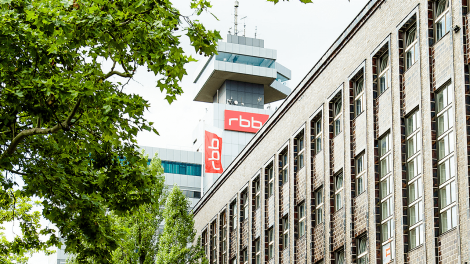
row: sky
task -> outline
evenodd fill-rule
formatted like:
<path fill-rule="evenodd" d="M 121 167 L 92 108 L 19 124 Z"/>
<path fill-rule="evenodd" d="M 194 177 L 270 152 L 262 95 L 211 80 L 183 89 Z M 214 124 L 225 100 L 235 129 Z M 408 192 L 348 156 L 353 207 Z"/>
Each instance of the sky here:
<path fill-rule="evenodd" d="M 303 4 L 296 0 L 285 2 L 281 1 L 275 5 L 265 0 L 239 0 L 238 16 L 239 20 L 238 27 L 239 35 L 250 37 L 256 37 L 264 40 L 265 48 L 277 50 L 277 61 L 292 70 L 292 79 L 289 83 L 290 89 L 295 89 L 297 85 L 363 8 L 369 0 L 314 0 L 312 4 Z M 145 118 L 154 123 L 154 127 L 158 130 L 160 135 L 148 132 L 141 132 L 137 135 L 138 145 L 189 150 L 192 143 L 192 133 L 199 121 L 204 115 L 206 108 L 211 108 L 212 104 L 192 101 L 197 91 L 193 83 L 199 64 L 205 62 L 206 58 L 195 53 L 194 48 L 190 46 L 187 38 L 183 35 L 181 40 L 184 51 L 200 61 L 191 63 L 185 67 L 188 75 L 184 77 L 181 83 L 184 93 L 171 104 L 164 100 L 164 96 L 156 86 L 158 78 L 143 68 L 139 68 L 135 77 L 126 88 L 125 92 L 138 94 L 150 102 L 151 106 L 145 114 Z M 204 13 L 199 17 L 191 16 L 192 19 L 199 19 L 209 30 L 218 30 L 225 40 L 230 27 L 233 34 L 234 8 L 234 0 L 211 0 L 213 7 L 211 11 L 218 19 L 208 13 Z M 173 5 L 180 10 L 183 15 L 192 15 L 190 8 L 190 0 L 172 0 Z M 48 264 L 48 257 L 38 252 L 29 260 L 29 264 Z M 276 102 L 273 107 L 278 106 L 282 102 Z"/>

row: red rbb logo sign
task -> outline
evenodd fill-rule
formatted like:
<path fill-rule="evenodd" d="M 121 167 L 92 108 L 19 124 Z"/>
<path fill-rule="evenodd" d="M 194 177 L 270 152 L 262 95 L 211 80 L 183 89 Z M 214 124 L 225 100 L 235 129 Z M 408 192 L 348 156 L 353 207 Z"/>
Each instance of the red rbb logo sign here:
<path fill-rule="evenodd" d="M 224 129 L 227 130 L 238 131 L 242 132 L 257 133 L 262 126 L 268 119 L 270 115 L 259 114 L 246 112 L 242 112 L 229 110 L 225 110 L 224 116 L 225 114 Z"/>
<path fill-rule="evenodd" d="M 222 173 L 223 171 L 221 162 L 222 144 L 222 138 L 217 136 L 216 134 L 211 132 L 205 131 L 205 173 Z"/>

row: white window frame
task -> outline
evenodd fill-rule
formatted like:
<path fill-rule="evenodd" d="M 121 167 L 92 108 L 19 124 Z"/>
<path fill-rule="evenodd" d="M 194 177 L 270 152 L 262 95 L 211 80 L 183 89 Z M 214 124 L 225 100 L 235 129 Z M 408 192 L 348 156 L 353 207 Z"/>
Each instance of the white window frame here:
<path fill-rule="evenodd" d="M 296 143 L 297 147 L 298 150 L 296 155 L 297 167 L 298 171 L 299 171 L 304 167 L 305 163 L 304 157 L 305 149 L 305 134 L 303 130 L 300 132 L 299 132 L 295 138 Z"/>
<path fill-rule="evenodd" d="M 243 258 L 243 263 L 246 264 L 248 263 L 248 251 L 246 247 L 244 250 L 242 250 L 240 254 Z"/>
<path fill-rule="evenodd" d="M 355 97 L 354 102 L 354 109 L 355 117 L 356 117 L 361 114 L 364 110 L 364 92 L 365 88 L 364 75 L 361 75 L 358 79 L 354 81 L 354 93 Z M 357 88 L 358 90 L 359 85 L 362 85 L 361 90 L 358 94 Z M 361 108 L 359 109 L 358 110 L 358 105 Z"/>
<path fill-rule="evenodd" d="M 414 25 L 411 26 L 406 30 L 405 35 L 405 40 L 404 40 L 406 48 L 405 49 L 405 68 L 406 70 L 412 67 L 418 59 L 419 55 L 418 34 L 418 29 L 417 24 L 415 21 Z M 413 31 L 414 29 L 414 39 L 410 42 L 412 43 L 408 43 L 408 39 L 410 35 L 411 31 Z M 408 54 L 411 54 L 412 59 L 411 64 L 408 60 Z"/>
<path fill-rule="evenodd" d="M 456 178 L 455 149 L 454 126 L 455 122 L 453 112 L 453 86 L 447 85 L 436 93 L 436 102 L 440 96 L 444 102 L 442 109 L 439 109 L 438 101 L 436 104 L 436 113 L 437 126 L 439 130 L 439 121 L 441 117 L 447 117 L 448 121 L 444 119 L 448 124 L 446 128 L 437 138 L 438 164 L 439 186 L 439 210 L 440 234 L 454 228 L 457 224 L 457 195 Z M 442 166 L 448 166 L 444 180 L 441 175 L 442 170 Z M 443 206 L 442 203 L 444 201 L 442 195 L 443 193 L 447 194 L 445 198 L 451 200 Z M 441 142 L 444 142 L 444 155 L 441 157 Z M 445 214 L 447 220 L 443 220 Z M 450 227 L 448 224 L 450 219 Z"/>
<path fill-rule="evenodd" d="M 389 175 L 392 171 L 392 163 L 391 146 L 390 133 L 388 132 L 385 134 L 379 140 L 379 147 L 380 163 L 379 168 L 380 172 L 379 172 L 381 179 L 383 179 Z M 387 149 L 385 153 L 382 153 L 382 148 L 381 150 L 383 140 L 385 140 L 386 147 Z M 382 171 L 384 166 L 383 165 L 383 161 L 386 161 L 386 171 L 384 174 Z"/>
<path fill-rule="evenodd" d="M 274 196 L 274 167 L 272 163 L 268 169 L 268 198 L 270 198 L 273 194 Z"/>
<path fill-rule="evenodd" d="M 255 239 L 255 264 L 261 264 L 261 242 L 259 237 L 256 241 Z"/>
<path fill-rule="evenodd" d="M 323 223 L 323 207 L 324 203 L 323 194 L 323 186 L 322 186 L 315 191 L 315 205 L 316 203 L 315 210 L 315 225 L 319 225 L 319 224 Z M 319 201 L 320 199 L 320 203 Z"/>
<path fill-rule="evenodd" d="M 406 142 L 406 159 L 408 171 L 412 171 L 412 174 L 408 173 L 407 177 L 408 181 L 408 192 L 411 196 L 412 190 L 412 186 L 415 190 L 413 200 L 409 199 L 408 210 L 410 242 L 410 249 L 417 247 L 423 243 L 424 229 L 422 228 L 424 221 L 424 212 L 423 191 L 424 187 L 422 179 L 422 160 L 421 156 L 422 150 L 421 119 L 419 108 L 412 113 L 412 114 L 407 117 L 405 122 Z M 414 236 L 411 234 L 419 234 Z"/>
<path fill-rule="evenodd" d="M 390 70 L 389 72 L 390 66 L 390 59 L 389 52 L 388 50 L 383 54 L 382 54 L 378 60 L 378 66 L 377 64 L 379 74 L 378 78 L 378 82 L 377 84 L 379 88 L 379 95 L 383 93 L 389 88 L 390 84 Z M 387 65 L 383 70 L 382 67 L 382 63 L 383 63 L 385 56 L 386 58 Z M 381 81 L 381 80 L 384 76 L 385 80 L 385 83 L 384 81 L 385 86 L 382 90 Z"/>
<path fill-rule="evenodd" d="M 315 153 L 318 154 L 322 149 L 322 119 L 321 117 L 316 121 L 314 122 L 315 128 L 315 143 Z"/>
<path fill-rule="evenodd" d="M 211 253 L 212 251 L 211 255 L 212 263 L 216 263 L 217 261 L 217 257 L 215 253 L 216 251 L 217 253 L 217 222 L 216 220 L 212 222 L 212 226 L 211 230 L 213 230 L 213 235 L 211 238 L 211 248 L 212 246 Z"/>
<path fill-rule="evenodd" d="M 303 202 L 298 206 L 299 220 L 299 238 L 305 235 L 306 233 L 306 209 L 305 202 Z"/>
<path fill-rule="evenodd" d="M 390 132 L 386 132 L 379 140 L 379 149 L 380 163 L 379 167 L 381 179 L 380 180 L 380 192 L 381 210 L 382 214 L 380 219 L 381 220 L 382 246 L 388 243 L 393 239 L 394 235 L 394 224 L 393 220 L 394 214 L 393 191 L 392 157 L 391 138 Z M 382 171 L 383 161 L 386 160 L 386 171 L 383 175 Z M 383 206 L 387 204 L 387 214 L 384 218 Z M 383 194 L 383 188 L 385 183 L 387 193 Z M 385 144 L 385 153 L 382 147 L 383 141 Z M 387 230 L 387 236 L 385 236 L 384 228 L 388 229 Z"/>
<path fill-rule="evenodd" d="M 272 228 L 268 230 L 268 260 L 270 260 L 275 257 L 274 246 L 274 229 L 272 226 Z"/>
<path fill-rule="evenodd" d="M 230 221 L 231 227 L 231 231 L 235 230 L 237 229 L 238 221 L 237 220 L 238 216 L 238 212 L 237 201 L 236 199 L 230 204 L 229 211 L 229 212 L 232 211 L 232 213 Z"/>
<path fill-rule="evenodd" d="M 284 250 L 289 247 L 289 216 L 287 215 L 282 219 L 282 223 L 283 233 L 282 232 L 283 238 L 283 250 Z"/>
<path fill-rule="evenodd" d="M 289 180 L 289 158 L 288 153 L 289 155 L 288 147 L 286 147 L 285 150 L 283 150 L 279 156 L 282 162 L 282 176 L 281 181 L 282 179 L 282 185 L 286 184 Z"/>
<path fill-rule="evenodd" d="M 334 119 L 333 123 L 334 129 L 334 136 L 335 136 L 339 135 L 342 131 L 341 125 L 342 121 L 341 119 L 343 110 L 342 99 L 342 94 L 339 98 L 333 102 L 333 111 Z M 338 108 L 339 105 L 339 110 Z"/>
<path fill-rule="evenodd" d="M 434 22 L 435 36 L 436 42 L 443 38 L 442 37 L 446 35 L 447 32 L 449 32 L 451 27 L 452 27 L 452 23 L 450 15 L 449 0 L 439 0 L 441 1 L 436 1 L 434 10 L 436 15 L 437 13 L 440 2 L 446 2 L 445 4 L 445 8 L 442 12 L 442 13 L 435 17 Z M 444 31 L 439 36 L 438 24 L 441 22 L 445 23 L 444 24 L 443 29 Z"/>
<path fill-rule="evenodd" d="M 222 240 L 222 250 L 221 248 L 222 254 L 222 264 L 226 264 L 227 262 L 227 214 L 225 213 L 223 213 L 222 220 Z"/>
<path fill-rule="evenodd" d="M 344 176 L 343 172 L 342 172 L 335 175 L 334 180 L 335 180 L 334 184 L 335 190 L 335 212 L 343 208 L 343 201 L 344 193 L 343 195 L 344 185 Z M 341 185 L 338 189 L 338 185 L 337 182 L 339 178 L 340 176 L 342 179 Z"/>
<path fill-rule="evenodd" d="M 344 249 L 340 249 L 342 250 L 335 252 L 335 263 L 338 264 L 345 264 L 346 262 Z"/>
<path fill-rule="evenodd" d="M 245 199 L 242 201 L 244 202 L 242 206 L 243 206 L 243 220 L 241 221 L 246 221 L 249 217 L 249 199 L 248 190 L 246 190 L 242 195 Z"/>
<path fill-rule="evenodd" d="M 358 243 L 357 244 L 358 254 L 357 259 L 358 259 L 357 263 L 360 264 L 366 264 L 367 262 L 368 255 L 367 240 L 367 236 L 362 236 L 357 239 Z M 362 253 L 361 251 L 361 242 L 364 243 L 365 249 Z"/>
<path fill-rule="evenodd" d="M 255 211 L 261 208 L 261 181 L 259 175 L 255 180 L 253 184 L 254 184 L 255 190 Z"/>
<path fill-rule="evenodd" d="M 206 231 L 203 231 L 204 244 L 204 248 L 205 256 L 208 257 L 208 253 L 209 241 L 210 233 L 208 229 L 204 230 Z"/>
<path fill-rule="evenodd" d="M 367 177 L 365 176 L 366 174 L 366 169 L 364 165 L 364 160 L 365 156 L 363 152 L 355 159 L 356 179 L 356 189 L 357 193 L 356 196 L 360 195 L 361 194 L 366 191 L 367 187 L 367 181 L 366 183 Z M 361 164 L 362 171 L 361 169 L 359 172 L 360 167 L 359 164 Z M 362 184 L 362 189 L 361 187 Z"/>

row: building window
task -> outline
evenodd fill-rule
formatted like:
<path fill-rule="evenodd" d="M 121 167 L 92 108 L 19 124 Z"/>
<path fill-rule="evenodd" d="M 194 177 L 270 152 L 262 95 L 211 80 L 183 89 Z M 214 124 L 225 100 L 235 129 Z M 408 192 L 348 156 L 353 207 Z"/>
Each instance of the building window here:
<path fill-rule="evenodd" d="M 408 182 L 408 191 L 409 197 L 408 212 L 409 222 L 410 248 L 412 249 L 422 244 L 424 235 L 423 220 L 424 213 L 423 200 L 422 168 L 421 155 L 421 147 L 420 112 L 416 111 L 406 118 L 406 147 Z"/>
<path fill-rule="evenodd" d="M 283 249 L 287 249 L 289 246 L 289 220 L 288 216 L 287 216 L 282 219 L 283 237 Z"/>
<path fill-rule="evenodd" d="M 298 171 L 304 167 L 304 152 L 305 148 L 304 139 L 304 134 L 303 130 L 295 137 L 294 141 L 295 155 L 296 153 L 294 160 L 295 158 L 295 163 L 297 166 Z"/>
<path fill-rule="evenodd" d="M 268 197 L 271 197 L 274 193 L 274 168 L 272 164 L 271 164 L 268 170 Z"/>
<path fill-rule="evenodd" d="M 236 257 L 234 258 L 230 261 L 230 264 L 237 264 L 237 260 Z"/>
<path fill-rule="evenodd" d="M 391 171 L 391 156 L 390 137 L 388 133 L 386 135 L 382 137 L 379 141 L 379 145 L 380 165 L 380 177 L 382 178 L 388 175 Z"/>
<path fill-rule="evenodd" d="M 248 262 L 248 255 L 246 247 L 240 254 L 241 258 L 242 258 L 241 260 L 242 262 L 240 263 L 247 264 Z"/>
<path fill-rule="evenodd" d="M 315 224 L 317 225 L 323 222 L 323 194 L 322 187 L 321 187 L 316 191 L 315 192 Z"/>
<path fill-rule="evenodd" d="M 298 206 L 299 222 L 299 238 L 303 236 L 305 234 L 306 228 L 306 224 L 305 226 L 306 220 L 306 214 L 305 209 L 306 211 L 305 204 L 306 203 L 303 203 Z"/>
<path fill-rule="evenodd" d="M 242 200 L 242 208 L 241 217 L 241 221 L 243 221 L 249 218 L 248 194 L 248 191 L 246 191 L 241 194 Z"/>
<path fill-rule="evenodd" d="M 255 242 L 255 264 L 261 264 L 261 248 L 260 239 L 258 238 Z"/>
<path fill-rule="evenodd" d="M 364 167 L 364 154 L 361 154 L 361 155 L 357 157 L 355 161 L 356 169 L 356 181 L 357 195 L 361 194 L 362 193 L 366 190 L 366 179 Z"/>
<path fill-rule="evenodd" d="M 198 164 L 183 163 L 179 162 L 168 161 L 162 160 L 161 163 L 165 173 L 179 174 L 184 175 L 197 176 L 201 176 L 202 174 L 202 165 Z M 150 164 L 150 158 L 147 163 Z"/>
<path fill-rule="evenodd" d="M 314 122 L 314 135 L 315 153 L 317 153 L 321 152 L 322 148 L 322 120 L 321 118 Z"/>
<path fill-rule="evenodd" d="M 202 238 L 202 242 L 204 250 L 205 256 L 208 257 L 208 244 L 209 246 L 208 239 L 208 233 L 206 229 L 204 232 L 203 230 Z"/>
<path fill-rule="evenodd" d="M 362 113 L 363 109 L 363 103 L 365 102 L 363 96 L 364 98 L 364 78 L 361 76 L 358 80 L 354 82 L 354 86 L 355 104 L 355 116 L 357 116 Z"/>
<path fill-rule="evenodd" d="M 418 59 L 419 54 L 419 50 L 417 36 L 417 28 L 415 23 L 413 26 L 412 26 L 406 31 L 405 36 L 405 42 L 406 46 L 405 50 L 406 58 L 406 69 L 409 69 Z"/>
<path fill-rule="evenodd" d="M 358 264 L 364 264 L 368 263 L 367 248 L 367 237 L 365 236 L 361 236 L 361 237 L 357 239 L 358 251 Z"/>
<path fill-rule="evenodd" d="M 282 167 L 281 175 L 282 173 L 281 177 L 282 185 L 288 182 L 289 176 L 289 170 L 288 165 L 289 167 L 288 158 L 288 150 L 286 146 L 286 149 L 280 154 L 279 158 L 280 164 L 281 169 Z"/>
<path fill-rule="evenodd" d="M 272 259 L 274 256 L 274 228 L 271 228 L 268 232 L 268 260 Z"/>
<path fill-rule="evenodd" d="M 343 200 L 343 173 L 341 173 L 335 176 L 335 210 L 337 211 L 343 207 L 342 198 Z"/>
<path fill-rule="evenodd" d="M 210 255 L 211 259 L 210 263 L 216 263 L 217 259 L 216 255 L 217 249 L 217 242 L 216 244 L 217 238 L 217 234 L 216 230 L 217 226 L 217 221 L 214 221 L 211 225 L 211 239 L 210 243 L 211 253 Z"/>
<path fill-rule="evenodd" d="M 435 14 L 435 26 L 436 38 L 436 42 L 440 40 L 450 29 L 452 25 L 452 23 L 451 18 L 449 10 L 449 0 L 441 0 L 437 2 L 436 1 Z"/>
<path fill-rule="evenodd" d="M 390 80 L 389 65 L 389 59 L 388 50 L 381 58 L 380 56 L 379 63 L 379 94 L 381 94 L 386 90 L 388 89 Z"/>
<path fill-rule="evenodd" d="M 452 105 L 453 101 L 453 92 L 451 86 L 446 86 L 436 94 L 437 123 L 438 131 L 438 142 L 437 146 L 438 154 L 438 166 L 439 188 L 440 231 L 442 233 L 454 228 L 457 224 L 457 205 L 456 207 L 457 193 L 455 175 L 454 141 L 453 126 L 454 122 Z"/>
<path fill-rule="evenodd" d="M 341 97 L 335 101 L 333 105 L 334 109 L 334 136 L 335 136 L 341 133 L 341 126 L 342 108 L 342 102 Z"/>
<path fill-rule="evenodd" d="M 341 250 L 335 253 L 336 263 L 337 264 L 344 264 L 346 263 L 345 260 L 344 250 L 342 248 Z"/>
<path fill-rule="evenodd" d="M 237 203 L 235 199 L 230 205 L 230 211 L 231 215 L 230 220 L 230 230 L 232 231 L 237 229 Z"/>
<path fill-rule="evenodd" d="M 254 184 L 255 200 L 255 210 L 258 210 L 260 207 L 261 200 L 260 193 L 261 190 L 260 186 L 260 182 L 259 177 L 255 180 Z"/>
<path fill-rule="evenodd" d="M 189 198 L 201 199 L 199 198 L 201 198 L 201 192 L 198 191 L 194 191 L 182 190 L 183 194 L 184 195 Z"/>
<path fill-rule="evenodd" d="M 222 260 L 222 264 L 226 264 L 227 262 L 227 220 L 226 215 L 224 212 L 221 216 L 220 220 L 221 222 L 221 226 L 222 226 L 220 231 L 221 239 L 221 244 Z"/>
<path fill-rule="evenodd" d="M 379 167 L 380 183 L 380 193 L 381 221 L 381 233 L 383 245 L 384 244 L 388 243 L 393 236 L 394 232 L 393 211 L 394 213 L 393 198 L 393 177 L 391 168 L 392 166 L 391 141 L 389 132 L 383 136 L 383 137 L 379 139 L 379 151 L 380 163 Z"/>

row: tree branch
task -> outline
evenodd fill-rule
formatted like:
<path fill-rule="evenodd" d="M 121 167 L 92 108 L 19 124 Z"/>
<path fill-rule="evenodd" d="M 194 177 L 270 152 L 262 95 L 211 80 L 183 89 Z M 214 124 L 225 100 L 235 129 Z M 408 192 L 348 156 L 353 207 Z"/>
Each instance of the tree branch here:
<path fill-rule="evenodd" d="M 68 128 L 70 124 L 72 119 L 76 113 L 81 103 L 81 99 L 78 99 L 72 111 L 64 122 L 58 124 L 51 128 L 46 129 L 40 128 L 33 128 L 24 130 L 14 137 L 7 149 L 1 156 L 0 154 L 0 159 L 3 159 L 6 155 L 10 155 L 14 153 L 17 147 L 21 141 L 25 138 L 29 136 L 37 135 L 52 134 L 57 132 L 62 129 Z"/>
<path fill-rule="evenodd" d="M 116 71 L 113 70 L 106 74 L 103 78 L 103 80 L 108 78 L 114 75 L 117 75 L 125 78 L 129 78 L 133 76 L 132 74 L 128 73 L 124 73 Z"/>

